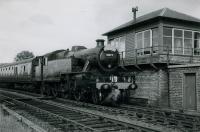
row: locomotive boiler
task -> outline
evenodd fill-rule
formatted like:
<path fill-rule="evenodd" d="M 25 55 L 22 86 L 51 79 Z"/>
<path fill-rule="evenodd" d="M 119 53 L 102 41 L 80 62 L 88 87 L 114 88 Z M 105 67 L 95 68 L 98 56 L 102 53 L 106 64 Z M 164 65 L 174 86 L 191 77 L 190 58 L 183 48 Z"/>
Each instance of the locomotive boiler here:
<path fill-rule="evenodd" d="M 118 102 L 128 97 L 128 90 L 133 81 L 125 82 L 121 82 L 113 81 L 117 70 L 119 67 L 119 61 L 120 57 L 118 51 L 114 48 L 107 48 L 104 44 L 104 40 L 99 39 L 101 40 L 97 40 L 97 44 L 95 48 L 88 49 L 83 46 L 73 46 L 71 50 L 59 50 L 40 56 L 35 57 L 35 58 L 19 62 L 7 64 L 0 66 L 0 82 L 7 82 L 16 86 L 20 86 L 27 90 L 31 89 L 35 91 L 40 91 L 41 94 L 49 96 L 60 96 L 66 98 L 74 99 L 80 101 L 85 101 L 95 103 Z"/>

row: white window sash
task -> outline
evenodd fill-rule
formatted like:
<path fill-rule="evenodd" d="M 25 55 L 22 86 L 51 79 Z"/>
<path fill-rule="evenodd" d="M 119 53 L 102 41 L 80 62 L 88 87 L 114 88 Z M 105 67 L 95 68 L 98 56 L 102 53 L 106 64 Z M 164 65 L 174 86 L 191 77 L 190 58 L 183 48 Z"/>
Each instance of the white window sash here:
<path fill-rule="evenodd" d="M 185 35 L 184 30 L 183 29 L 182 32 L 183 38 L 182 36 L 183 48 L 182 46 L 183 50 L 183 55 L 185 55 L 185 40 L 184 42 L 185 38 L 184 34 Z"/>
<path fill-rule="evenodd" d="M 174 54 L 174 28 L 172 28 L 172 54 Z M 169 49 L 168 48 L 168 50 L 169 50 Z"/>

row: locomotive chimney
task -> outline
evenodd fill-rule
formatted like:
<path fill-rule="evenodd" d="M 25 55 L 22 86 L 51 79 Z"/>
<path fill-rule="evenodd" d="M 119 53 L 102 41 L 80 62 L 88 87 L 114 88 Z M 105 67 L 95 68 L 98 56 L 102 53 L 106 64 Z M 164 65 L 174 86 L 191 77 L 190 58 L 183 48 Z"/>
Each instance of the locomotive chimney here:
<path fill-rule="evenodd" d="M 136 6 L 137 7 L 133 8 L 132 7 L 133 17 L 134 23 L 136 20 L 136 12 L 138 11 L 138 7 Z"/>
<path fill-rule="evenodd" d="M 103 47 L 104 45 L 104 41 L 106 40 L 102 39 L 98 39 L 96 40 L 97 44 L 97 47 Z"/>

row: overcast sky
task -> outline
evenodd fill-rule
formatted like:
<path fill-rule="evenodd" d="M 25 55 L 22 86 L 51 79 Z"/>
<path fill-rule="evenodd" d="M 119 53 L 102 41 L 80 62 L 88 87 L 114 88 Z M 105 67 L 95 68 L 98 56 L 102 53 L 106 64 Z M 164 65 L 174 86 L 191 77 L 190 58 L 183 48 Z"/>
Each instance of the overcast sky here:
<path fill-rule="evenodd" d="M 132 19 L 132 15 L 131 8 L 137 5 L 139 9 L 137 16 L 140 16 L 155 10 L 166 7 L 200 18 L 200 0 L 0 0 L 0 63 L 7 62 L 11 62 L 17 53 L 23 50 L 27 50 L 31 51 L 36 55 L 41 55 L 54 50 L 71 48 L 72 45 L 83 45 L 87 47 L 93 47 L 96 45 L 95 40 L 98 38 L 106 38 L 100 35 Z"/>

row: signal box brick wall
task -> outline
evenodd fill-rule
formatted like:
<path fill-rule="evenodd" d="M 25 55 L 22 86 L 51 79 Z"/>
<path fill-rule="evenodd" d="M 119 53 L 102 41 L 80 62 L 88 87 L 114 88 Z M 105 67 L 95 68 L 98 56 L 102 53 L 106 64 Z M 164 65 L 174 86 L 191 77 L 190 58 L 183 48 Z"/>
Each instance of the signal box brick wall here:
<path fill-rule="evenodd" d="M 174 68 L 170 68 L 169 71 L 169 88 L 170 96 L 169 94 L 170 100 L 170 107 L 174 109 L 184 109 L 183 106 L 183 100 L 184 94 L 183 96 L 184 82 L 185 74 L 188 73 L 195 73 L 196 75 L 196 102 L 197 108 L 196 108 L 200 113 L 200 66 L 196 67 L 188 67 L 180 68 L 182 67 Z"/>
<path fill-rule="evenodd" d="M 144 69 L 146 70 L 139 71 L 135 71 L 136 75 L 136 83 L 138 86 L 138 87 L 135 92 L 131 95 L 131 97 L 136 98 L 148 99 L 148 105 L 152 106 L 161 107 L 168 107 L 168 91 L 167 75 L 166 71 L 161 69 L 157 70 L 149 69 Z"/>

